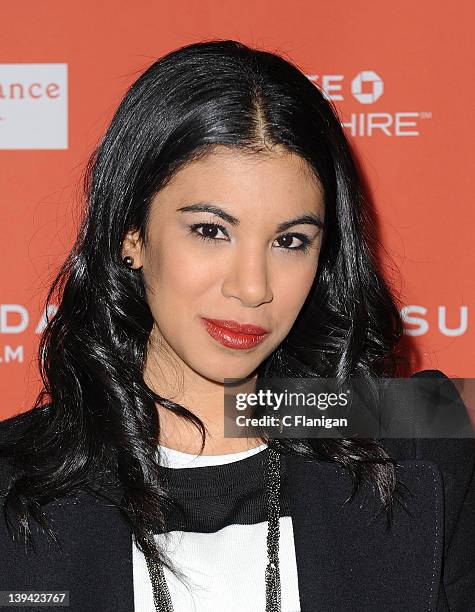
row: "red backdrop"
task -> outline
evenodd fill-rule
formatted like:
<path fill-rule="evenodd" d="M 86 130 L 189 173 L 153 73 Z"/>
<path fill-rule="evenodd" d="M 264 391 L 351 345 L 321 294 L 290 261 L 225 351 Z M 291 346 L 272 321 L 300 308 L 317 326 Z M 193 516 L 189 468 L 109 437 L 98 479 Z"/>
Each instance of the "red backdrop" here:
<path fill-rule="evenodd" d="M 61 0 L 45 0 L 40 3 L 3 2 L 0 44 L 0 145 L 1 207 L 0 380 L 2 395 L 0 418 L 30 408 L 40 385 L 35 361 L 38 339 L 43 320 L 42 303 L 52 276 L 72 245 L 80 204 L 78 183 L 87 158 L 129 84 L 156 58 L 184 44 L 210 38 L 232 38 L 286 55 L 325 90 L 336 105 L 359 158 L 379 218 L 380 234 L 396 270 L 390 273 L 402 298 L 406 342 L 416 368 L 440 368 L 449 376 L 471 377 L 474 353 L 470 306 L 475 292 L 473 270 L 475 262 L 472 234 L 475 214 L 471 202 L 475 178 L 468 165 L 472 156 L 473 92 L 473 26 L 475 7 L 467 0 L 449 4 L 429 1 L 384 3 L 368 0 L 355 3 L 276 2 L 243 0 L 233 3 L 212 0 L 166 3 L 139 0 L 66 3 Z"/>

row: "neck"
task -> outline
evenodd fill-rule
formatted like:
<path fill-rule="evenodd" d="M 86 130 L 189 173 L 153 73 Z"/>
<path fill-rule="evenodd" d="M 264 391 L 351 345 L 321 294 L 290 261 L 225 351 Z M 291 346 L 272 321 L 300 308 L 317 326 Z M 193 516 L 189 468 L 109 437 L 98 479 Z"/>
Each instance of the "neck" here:
<path fill-rule="evenodd" d="M 195 455 L 200 454 L 201 444 L 201 435 L 194 425 L 182 417 L 177 416 L 161 406 L 158 407 L 160 423 L 160 444 L 168 448 L 186 453 Z M 203 418 L 203 422 L 208 430 L 202 455 L 219 455 L 235 453 L 254 448 L 263 444 L 262 438 L 232 438 L 224 437 L 223 430 L 215 427 L 213 430 L 212 425 Z"/>
<path fill-rule="evenodd" d="M 206 439 L 202 454 L 207 455 L 229 454 L 251 449 L 263 444 L 262 439 L 245 437 L 233 438 L 224 436 L 224 383 L 206 379 L 170 355 L 166 358 L 159 359 L 160 351 L 151 348 L 147 355 L 147 361 L 144 371 L 144 381 L 157 394 L 185 407 L 202 421 L 206 429 Z M 159 444 L 178 451 L 196 455 L 200 453 L 202 438 L 197 427 L 184 418 L 157 404 L 158 415 L 160 422 L 160 435 Z"/>

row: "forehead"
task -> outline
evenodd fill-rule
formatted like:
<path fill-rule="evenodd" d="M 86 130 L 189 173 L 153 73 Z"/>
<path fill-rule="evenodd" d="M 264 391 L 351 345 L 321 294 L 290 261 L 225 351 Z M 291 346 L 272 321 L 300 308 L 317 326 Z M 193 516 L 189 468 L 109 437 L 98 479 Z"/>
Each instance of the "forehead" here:
<path fill-rule="evenodd" d="M 283 206 L 292 211 L 303 207 L 318 211 L 322 210 L 323 188 L 306 161 L 301 157 L 282 148 L 276 148 L 271 152 L 255 153 L 219 146 L 201 158 L 191 162 L 180 169 L 166 186 L 155 197 L 161 204 L 182 205 L 194 200 L 212 200 L 235 207 L 245 207 L 252 202 L 254 211 L 257 205 L 265 206 L 272 202 L 274 210 Z"/>

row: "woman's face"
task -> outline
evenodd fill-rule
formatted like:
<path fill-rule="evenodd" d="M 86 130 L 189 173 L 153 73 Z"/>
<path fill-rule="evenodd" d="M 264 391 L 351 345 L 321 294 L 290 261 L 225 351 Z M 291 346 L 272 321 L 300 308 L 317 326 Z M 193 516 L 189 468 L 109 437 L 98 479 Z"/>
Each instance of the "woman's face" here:
<path fill-rule="evenodd" d="M 129 233 L 122 254 L 134 257 L 134 269 L 142 266 L 148 301 L 154 320 L 152 336 L 186 368 L 210 380 L 221 383 L 227 378 L 243 378 L 252 374 L 265 358 L 279 346 L 289 332 L 308 294 L 316 273 L 323 232 L 324 207 L 322 188 L 311 176 L 305 162 L 299 157 L 279 149 L 274 153 L 250 155 L 219 146 L 214 152 L 180 170 L 169 184 L 156 195 L 151 206 L 148 228 L 148 245 L 144 248 L 136 233 Z M 269 330 L 261 341 L 245 348 L 232 346 L 233 338 L 223 334 L 225 345 L 207 331 L 203 318 L 235 321 L 259 326 Z M 277 226 L 305 215 L 316 223 L 300 222 L 284 230 Z M 198 206 L 214 206 L 215 213 L 194 210 Z"/>

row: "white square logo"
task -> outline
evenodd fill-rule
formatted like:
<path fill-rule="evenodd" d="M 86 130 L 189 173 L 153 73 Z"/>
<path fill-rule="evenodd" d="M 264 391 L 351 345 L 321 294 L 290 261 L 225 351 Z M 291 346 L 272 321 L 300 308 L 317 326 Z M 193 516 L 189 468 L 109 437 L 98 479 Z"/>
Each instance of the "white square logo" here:
<path fill-rule="evenodd" d="M 0 150 L 21 149 L 68 149 L 68 102 L 67 79 L 67 64 L 54 64 L 39 63 L 35 64 L 0 64 Z"/>

